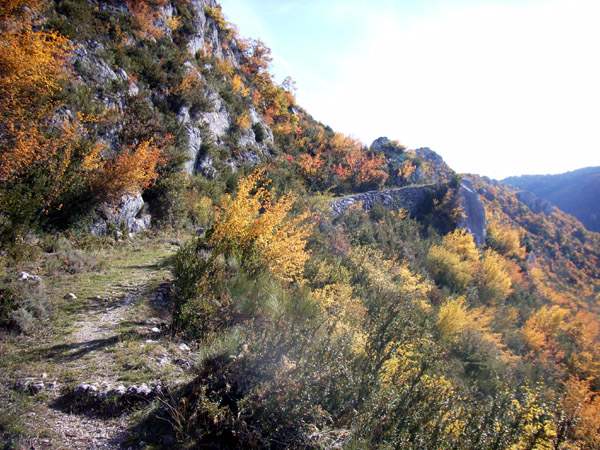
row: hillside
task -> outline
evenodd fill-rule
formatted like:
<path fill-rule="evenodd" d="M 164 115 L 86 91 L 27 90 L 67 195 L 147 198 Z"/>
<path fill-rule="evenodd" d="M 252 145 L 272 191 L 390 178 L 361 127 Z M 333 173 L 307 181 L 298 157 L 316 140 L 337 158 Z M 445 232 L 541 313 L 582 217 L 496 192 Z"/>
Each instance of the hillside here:
<path fill-rule="evenodd" d="M 600 204 L 597 193 L 600 192 L 600 167 L 589 167 L 562 174 L 550 175 L 528 175 L 507 178 L 501 181 L 507 184 L 514 186 L 520 189 L 532 192 L 538 196 L 547 200 L 562 210 L 574 216 L 590 231 L 600 232 Z"/>
<path fill-rule="evenodd" d="M 12 0 L 0 6 L 0 277 L 0 443 L 7 448 L 416 449 L 596 449 L 600 447 L 600 238 L 567 213 L 487 178 L 457 174 L 430 148 L 409 149 L 383 136 L 368 146 L 317 121 L 295 101 L 293 79 L 278 85 L 269 72 L 270 50 L 264 42 L 240 37 L 215 0 L 73 1 Z"/>

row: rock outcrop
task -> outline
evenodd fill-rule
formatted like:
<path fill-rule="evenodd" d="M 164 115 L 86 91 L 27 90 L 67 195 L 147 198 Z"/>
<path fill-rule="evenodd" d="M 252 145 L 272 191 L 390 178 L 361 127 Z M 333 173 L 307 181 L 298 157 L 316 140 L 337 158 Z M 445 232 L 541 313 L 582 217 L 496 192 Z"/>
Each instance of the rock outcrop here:
<path fill-rule="evenodd" d="M 403 208 L 412 213 L 416 213 L 421 205 L 428 197 L 435 185 L 414 186 L 383 191 L 371 191 L 337 199 L 329 204 L 333 215 L 338 216 L 342 214 L 352 206 L 361 204 L 363 211 L 370 211 L 376 203 L 390 209 Z M 458 203 L 462 209 L 462 214 L 456 226 L 469 232 L 478 246 L 482 246 L 486 238 L 486 213 L 478 194 L 470 180 L 464 178 L 461 182 L 458 192 Z"/>
<path fill-rule="evenodd" d="M 333 213 L 336 216 L 343 214 L 347 209 L 354 205 L 362 203 L 362 209 L 368 211 L 372 209 L 375 204 L 380 204 L 389 209 L 393 209 L 402 208 L 414 212 L 418 206 L 426 197 L 428 188 L 432 188 L 434 185 L 425 185 L 421 186 L 415 186 L 382 191 L 370 191 L 351 196 L 341 198 L 329 203 Z"/>
<path fill-rule="evenodd" d="M 97 236 L 106 235 L 113 227 L 116 231 L 124 228 L 131 233 L 135 233 L 147 229 L 150 225 L 151 216 L 143 213 L 144 201 L 140 193 L 124 195 L 116 206 L 105 202 L 97 211 L 100 218 L 93 223 L 90 232 Z"/>
<path fill-rule="evenodd" d="M 461 182 L 459 189 L 460 204 L 462 208 L 462 213 L 457 225 L 461 229 L 467 230 L 473 237 L 474 242 L 480 247 L 485 243 L 486 237 L 486 213 L 478 194 L 470 180 L 465 177 Z"/>
<path fill-rule="evenodd" d="M 531 192 L 525 191 L 520 191 L 516 193 L 516 196 L 520 202 L 529 208 L 533 213 L 538 214 L 543 212 L 544 214 L 549 215 L 553 213 L 552 204 L 548 201 L 540 198 Z"/>

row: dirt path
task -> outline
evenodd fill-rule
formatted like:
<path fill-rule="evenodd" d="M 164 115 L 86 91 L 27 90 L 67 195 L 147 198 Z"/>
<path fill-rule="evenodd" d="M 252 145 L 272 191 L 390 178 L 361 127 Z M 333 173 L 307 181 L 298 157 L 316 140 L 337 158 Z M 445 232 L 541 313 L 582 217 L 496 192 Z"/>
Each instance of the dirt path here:
<path fill-rule="evenodd" d="M 133 419 L 131 411 L 105 416 L 92 409 L 88 411 L 78 408 L 76 413 L 64 399 L 82 383 L 92 383 L 100 389 L 119 385 L 126 386 L 175 379 L 182 376 L 182 369 L 173 362 L 182 356 L 177 343 L 171 342 L 165 331 L 164 323 L 168 321 L 164 307 L 155 304 L 155 300 L 168 281 L 170 275 L 165 263 L 175 250 L 175 246 L 165 245 L 155 251 L 140 251 L 138 255 L 124 255 L 122 259 L 112 263 L 101 273 L 90 274 L 65 287 L 72 291 L 92 292 L 95 286 L 101 287 L 99 295 L 87 298 L 65 324 L 70 333 L 49 336 L 39 341 L 2 343 L 4 347 L 19 357 L 9 377 L 13 382 L 13 386 L 2 383 L 0 390 L 0 409 L 15 414 L 14 422 L 19 424 L 22 431 L 17 449 L 94 449 L 145 448 L 131 433 Z M 14 380 L 18 381 L 24 375 L 45 382 L 43 392 L 33 395 L 29 392 L 15 393 Z"/>
<path fill-rule="evenodd" d="M 67 346 L 68 350 L 62 354 L 62 358 L 72 364 L 78 364 L 82 368 L 78 355 L 82 353 L 87 353 L 85 369 L 88 377 L 100 383 L 108 382 L 102 369 L 112 362 L 106 360 L 105 347 L 97 343 L 117 342 L 118 336 L 118 326 L 125 321 L 132 308 L 140 298 L 141 287 L 116 301 L 104 301 L 105 308 L 101 307 L 90 313 L 85 320 L 74 323 L 75 330 L 72 334 L 72 343 Z M 96 416 L 92 414 L 72 414 L 68 410 L 49 407 L 44 420 L 54 431 L 55 435 L 52 439 L 44 438 L 39 438 L 30 443 L 36 448 L 71 449 L 114 449 L 121 448 L 124 442 L 128 437 L 128 422 L 126 417 L 106 418 Z"/>

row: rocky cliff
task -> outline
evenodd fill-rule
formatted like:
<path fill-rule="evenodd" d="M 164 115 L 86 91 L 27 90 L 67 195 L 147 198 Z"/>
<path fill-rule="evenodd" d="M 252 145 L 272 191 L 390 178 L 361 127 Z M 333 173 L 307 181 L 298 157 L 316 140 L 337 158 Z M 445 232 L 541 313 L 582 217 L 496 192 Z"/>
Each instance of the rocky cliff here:
<path fill-rule="evenodd" d="M 414 186 L 382 191 L 371 191 L 334 200 L 330 205 L 333 215 L 337 216 L 342 214 L 354 205 L 360 205 L 364 211 L 370 211 L 377 203 L 389 209 L 402 208 L 416 215 L 426 202 L 431 201 L 431 193 L 436 185 L 428 184 L 429 185 Z M 462 209 L 456 224 L 459 228 L 465 230 L 472 235 L 475 242 L 479 247 L 485 243 L 486 235 L 486 214 L 478 193 L 469 179 L 463 177 L 457 191 L 457 203 Z"/>
<path fill-rule="evenodd" d="M 516 193 L 516 195 L 520 202 L 529 208 L 532 212 L 536 214 L 543 213 L 547 215 L 552 214 L 552 205 L 546 200 L 537 197 L 534 193 L 526 191 L 520 191 Z"/>
<path fill-rule="evenodd" d="M 70 39 L 74 46 L 71 62 L 75 81 L 66 90 L 69 97 L 62 114 L 69 118 L 82 111 L 101 118 L 91 131 L 104 145 L 103 158 L 108 159 L 145 139 L 151 139 L 169 147 L 168 170 L 175 174 L 183 171 L 190 176 L 198 174 L 210 179 L 224 172 L 236 172 L 241 165 L 254 164 L 273 156 L 273 132 L 253 103 L 233 90 L 231 82 L 233 71 L 240 69 L 244 56 L 244 45 L 239 38 L 227 29 L 216 0 L 172 0 L 144 12 L 145 28 L 135 29 L 137 3 L 124 1 L 104 2 L 54 2 L 48 13 L 49 24 Z M 161 173 L 163 184 L 151 192 L 133 193 L 134 202 L 126 197 L 100 206 L 96 211 L 97 219 L 92 227 L 94 234 L 102 233 L 110 223 L 131 225 L 129 232 L 139 231 L 150 223 L 148 217 L 138 221 L 125 205 L 135 204 L 137 208 L 158 215 L 162 205 L 143 206 L 149 201 L 168 203 L 166 190 L 171 189 L 173 182 L 167 180 L 169 174 Z M 242 114 L 245 121 L 244 126 L 239 126 Z M 105 117 L 113 117 L 106 124 Z"/>
<path fill-rule="evenodd" d="M 351 206 L 360 204 L 364 211 L 368 211 L 372 209 L 374 205 L 379 204 L 389 209 L 395 209 L 402 208 L 412 212 L 416 211 L 421 202 L 425 200 L 428 190 L 432 189 L 434 185 L 424 185 L 420 186 L 414 186 L 382 191 L 371 191 L 341 198 L 334 201 L 330 204 L 333 215 L 341 215 Z"/>

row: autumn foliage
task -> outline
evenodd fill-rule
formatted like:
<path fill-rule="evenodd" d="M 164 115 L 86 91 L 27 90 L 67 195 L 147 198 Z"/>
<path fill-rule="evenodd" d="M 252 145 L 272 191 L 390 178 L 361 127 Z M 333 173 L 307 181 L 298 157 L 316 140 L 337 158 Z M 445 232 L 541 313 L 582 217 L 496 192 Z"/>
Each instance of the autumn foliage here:
<path fill-rule="evenodd" d="M 123 195 L 142 191 L 150 186 L 158 178 L 157 165 L 163 161 L 162 157 L 163 149 L 153 143 L 153 139 L 123 150 L 111 160 L 104 162 L 91 181 L 95 193 L 104 199 L 113 200 Z"/>
<path fill-rule="evenodd" d="M 103 114 L 84 114 L 61 100 L 62 89 L 72 83 L 72 68 L 67 60 L 73 49 L 66 37 L 44 27 L 40 10 L 42 3 L 35 1 L 3 2 L 0 12 L 0 148 L 0 207 L 4 213 L 9 214 L 14 224 L 33 224 L 63 208 L 65 201 L 81 202 L 74 199 L 94 198 L 98 201 L 110 201 L 125 193 L 146 188 L 155 180 L 164 145 L 158 146 L 150 139 L 113 156 L 108 156 L 106 147 L 95 136 L 94 130 L 100 123 L 110 121 L 111 110 L 107 109 Z M 135 5 L 139 18 L 146 17 L 147 7 L 143 2 Z"/>
<path fill-rule="evenodd" d="M 241 180 L 235 197 L 226 195 L 222 206 L 217 211 L 214 228 L 210 240 L 217 252 L 255 259 L 259 262 L 265 262 L 270 272 L 280 280 L 291 281 L 300 277 L 309 253 L 306 249 L 306 241 L 312 227 L 306 221 L 308 213 L 301 214 L 293 218 L 288 217 L 291 209 L 296 199 L 290 193 L 276 200 L 272 191 L 264 187 L 264 170 L 257 170 L 246 178 Z"/>
<path fill-rule="evenodd" d="M 51 100 L 52 96 L 58 92 L 61 83 L 67 75 L 66 59 L 70 51 L 67 39 L 54 32 L 41 29 L 37 13 L 38 2 L 4 2 L 0 17 L 0 145 L 2 149 L 0 160 L 0 183 L 5 184 L 20 176 L 34 165 L 44 164 L 57 154 L 61 146 L 48 136 L 48 131 L 60 129 L 62 124 L 54 124 L 49 121 L 49 116 L 57 107 Z"/>
<path fill-rule="evenodd" d="M 69 67 L 69 41 L 40 22 L 38 1 L 14 0 L 0 4 L 0 226 L 11 220 L 30 224 L 83 204 L 117 200 L 121 195 L 143 190 L 145 202 L 154 195 L 183 206 L 187 227 L 196 235 L 173 257 L 173 332 L 200 348 L 195 382 L 168 401 L 179 432 L 194 447 L 230 447 L 253 448 L 551 449 L 555 450 L 594 449 L 600 447 L 600 283 L 600 239 L 557 210 L 551 215 L 533 214 L 505 187 L 472 177 L 487 209 L 487 240 L 478 247 L 468 231 L 456 229 L 457 209 L 455 189 L 460 179 L 428 152 L 410 151 L 399 145 L 371 150 L 357 140 L 319 123 L 297 105 L 291 78 L 278 85 L 269 72 L 270 50 L 262 41 L 241 39 L 218 7 L 202 9 L 221 46 L 213 49 L 205 42 L 193 56 L 188 53 L 194 9 L 187 0 L 126 1 L 128 13 L 100 29 L 98 38 L 120 77 L 104 88 L 106 98 L 78 82 L 86 68 Z M 360 202 L 335 218 L 331 213 L 331 196 L 417 183 L 435 182 L 426 188 L 427 201 L 414 208 L 391 210 L 378 203 L 366 212 Z M 227 110 L 230 129 L 213 140 L 202 123 L 213 106 Z M 199 157 L 189 163 L 202 172 L 188 176 L 182 169 L 193 136 Z M 239 136 L 256 138 L 258 158 L 243 158 Z M 103 18 L 109 13 L 85 2 L 90 16 Z M 105 112 L 83 114 L 97 107 Z"/>

